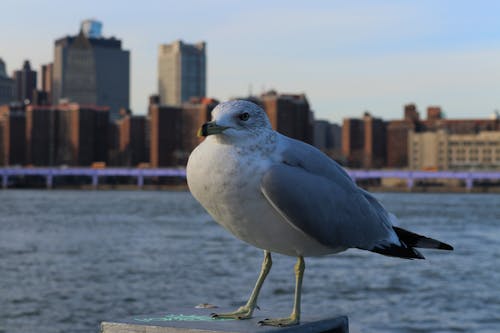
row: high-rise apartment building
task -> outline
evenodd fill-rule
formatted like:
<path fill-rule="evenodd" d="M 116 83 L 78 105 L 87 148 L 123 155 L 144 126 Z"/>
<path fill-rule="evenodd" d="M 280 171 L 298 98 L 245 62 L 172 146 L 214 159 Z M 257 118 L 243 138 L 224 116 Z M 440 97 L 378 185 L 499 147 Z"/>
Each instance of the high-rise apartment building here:
<path fill-rule="evenodd" d="M 26 162 L 26 142 L 25 133 L 26 121 L 24 104 L 12 104 L 8 105 L 0 105 L 0 165 L 24 165 Z"/>
<path fill-rule="evenodd" d="M 64 165 L 77 166 L 89 166 L 94 162 L 107 162 L 109 109 L 106 107 L 84 106 L 74 103 L 69 104 L 37 106 L 31 105 L 26 108 L 26 134 L 28 163 L 38 166 Z"/>
<path fill-rule="evenodd" d="M 370 113 L 365 112 L 362 119 L 348 118 L 344 119 L 342 130 L 342 152 L 346 159 L 347 166 L 358 168 L 379 168 L 385 166 L 386 156 L 386 124 L 382 119 L 373 117 Z"/>
<path fill-rule="evenodd" d="M 14 80 L 10 78 L 7 74 L 6 66 L 3 60 L 0 57 L 0 105 L 9 103 L 13 101 L 15 89 Z"/>
<path fill-rule="evenodd" d="M 308 101 L 304 94 L 279 94 L 273 90 L 261 95 L 257 103 L 262 105 L 270 120 L 273 129 L 283 134 L 298 140 L 313 144 L 314 136 L 314 118 L 313 113 L 310 109 Z"/>
<path fill-rule="evenodd" d="M 150 147 L 150 163 L 151 167 L 157 167 L 174 166 L 179 165 L 182 159 L 182 111 L 181 107 L 153 104 L 149 106 L 149 125 Z"/>
<path fill-rule="evenodd" d="M 320 150 L 341 149 L 341 127 L 337 124 L 331 123 L 327 120 L 315 120 L 314 125 L 314 146 Z"/>
<path fill-rule="evenodd" d="M 342 153 L 346 161 L 346 165 L 350 167 L 358 168 L 362 167 L 363 158 L 364 150 L 364 124 L 362 119 L 356 118 L 343 118 L 342 133 Z"/>
<path fill-rule="evenodd" d="M 113 37 L 109 38 L 102 37 L 99 29 L 93 29 L 91 24 L 89 29 L 84 25 L 77 36 L 69 36 L 56 40 L 52 76 L 52 103 L 57 104 L 62 100 L 87 105 L 109 106 L 111 119 L 118 119 L 120 108 L 129 109 L 130 77 L 130 51 L 122 49 L 121 41 Z"/>
<path fill-rule="evenodd" d="M 26 109 L 26 127 L 27 159 L 27 163 L 36 166 L 51 166 L 55 165 L 55 158 L 57 146 L 56 134 L 57 120 L 56 115 L 58 111 L 54 108 L 50 106 L 39 106 L 29 105 Z"/>
<path fill-rule="evenodd" d="M 109 162 L 111 165 L 124 166 L 132 166 L 134 167 L 142 163 L 146 163 L 149 161 L 149 157 L 146 153 L 146 116 L 126 114 L 120 119 L 111 124 L 112 129 L 110 147 Z"/>
<path fill-rule="evenodd" d="M 192 98 L 190 102 L 182 104 L 182 149 L 184 154 L 184 158 L 186 163 L 189 155 L 203 139 L 197 136 L 197 131 L 203 124 L 211 119 L 211 112 L 220 102 L 211 98 Z"/>
<path fill-rule="evenodd" d="M 206 96 L 206 46 L 205 42 L 201 42 L 194 44 L 188 44 L 178 40 L 172 43 L 160 45 L 158 57 L 158 91 L 161 105 L 171 105 L 180 106 L 183 102 L 187 102 L 192 97 L 202 97 Z"/>
<path fill-rule="evenodd" d="M 30 104 L 33 100 L 33 93 L 36 89 L 37 85 L 37 73 L 31 69 L 30 61 L 26 60 L 23 64 L 23 68 L 14 72 L 14 77 L 16 88 L 16 101 L 21 102 L 25 104 Z"/>
<path fill-rule="evenodd" d="M 385 166 L 386 158 L 386 123 L 380 118 L 376 118 L 366 112 L 363 118 L 364 124 L 364 144 L 363 167 L 368 169 L 373 168 L 380 168 Z"/>
<path fill-rule="evenodd" d="M 56 133 L 57 142 L 56 161 L 56 165 L 85 166 L 89 166 L 94 162 L 107 162 L 108 149 L 109 109 L 106 107 L 87 106 L 75 104 L 57 106 L 58 114 Z"/>
<path fill-rule="evenodd" d="M 387 159 L 386 166 L 390 168 L 404 168 L 408 166 L 408 131 L 418 129 L 419 119 L 419 114 L 415 104 L 408 104 L 404 106 L 404 119 L 398 120 L 392 120 L 387 123 L 386 134 L 387 143 L 386 147 L 387 153 Z"/>

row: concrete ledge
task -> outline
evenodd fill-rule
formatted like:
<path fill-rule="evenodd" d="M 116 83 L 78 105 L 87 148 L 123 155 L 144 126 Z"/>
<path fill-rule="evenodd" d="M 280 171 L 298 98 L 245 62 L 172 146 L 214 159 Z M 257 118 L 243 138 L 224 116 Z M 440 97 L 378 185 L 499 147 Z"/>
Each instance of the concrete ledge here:
<path fill-rule="evenodd" d="M 230 320 L 212 319 L 209 314 L 215 311 L 212 309 L 172 309 L 168 311 L 170 312 L 151 315 L 144 315 L 136 316 L 120 320 L 104 322 L 101 323 L 101 333 L 244 333 L 266 333 L 270 332 L 289 333 L 297 333 L 301 332 L 312 333 L 348 333 L 348 318 L 344 316 L 332 318 L 321 317 L 315 318 L 306 316 L 299 325 L 281 328 L 265 326 L 259 326 L 258 322 L 266 318 L 276 317 L 276 314 L 272 314 L 262 311 L 255 311 L 254 318 L 247 320 Z M 227 312 L 227 309 L 215 309 L 218 312 Z"/>

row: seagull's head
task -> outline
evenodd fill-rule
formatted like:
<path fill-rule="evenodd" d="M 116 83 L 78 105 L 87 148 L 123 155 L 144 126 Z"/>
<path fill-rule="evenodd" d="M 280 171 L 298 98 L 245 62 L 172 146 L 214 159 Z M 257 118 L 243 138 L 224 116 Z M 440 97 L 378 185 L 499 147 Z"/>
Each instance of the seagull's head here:
<path fill-rule="evenodd" d="M 221 103 L 212 111 L 212 121 L 205 123 L 198 132 L 199 136 L 205 136 L 215 135 L 229 139 L 243 139 L 251 137 L 259 136 L 267 131 L 272 131 L 270 122 L 264 110 L 259 106 L 251 102 L 243 100 L 233 100 Z"/>

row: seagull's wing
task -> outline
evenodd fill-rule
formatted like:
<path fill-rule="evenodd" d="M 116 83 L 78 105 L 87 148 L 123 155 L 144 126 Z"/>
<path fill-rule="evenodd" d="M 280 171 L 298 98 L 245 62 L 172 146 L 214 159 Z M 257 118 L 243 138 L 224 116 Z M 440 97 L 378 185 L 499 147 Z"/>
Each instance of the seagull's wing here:
<path fill-rule="evenodd" d="M 399 245 L 399 241 L 391 226 L 389 215 L 376 199 L 366 192 L 359 189 L 344 170 L 335 162 L 313 147 L 298 141 L 281 136 L 283 147 L 282 159 L 270 167 L 261 180 L 261 191 L 270 203 L 285 219 L 288 223 L 325 245 L 335 247 L 341 246 L 348 247 L 356 247 L 371 250 L 378 246 L 388 245 L 394 243 Z"/>

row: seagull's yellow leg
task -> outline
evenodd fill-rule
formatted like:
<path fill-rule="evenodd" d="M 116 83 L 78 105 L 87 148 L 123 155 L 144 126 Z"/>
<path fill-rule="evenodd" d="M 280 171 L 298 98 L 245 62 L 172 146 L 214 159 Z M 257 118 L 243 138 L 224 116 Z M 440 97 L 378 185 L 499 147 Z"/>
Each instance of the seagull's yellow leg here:
<path fill-rule="evenodd" d="M 251 318 L 254 310 L 256 306 L 257 299 L 264 281 L 270 270 L 272 265 L 271 253 L 267 249 L 264 253 L 264 258 L 261 270 L 255 286 L 249 299 L 246 304 L 235 311 L 234 312 L 217 314 L 218 313 L 213 313 L 212 316 L 214 318 L 222 318 L 243 319 L 247 319 Z"/>
<path fill-rule="evenodd" d="M 270 319 L 265 319 L 259 322 L 260 325 L 277 326 L 282 327 L 286 326 L 290 326 L 299 324 L 300 320 L 300 316 L 301 296 L 301 290 L 303 277 L 305 266 L 304 258 L 301 256 L 299 256 L 294 268 L 296 279 L 295 293 L 294 300 L 294 305 L 293 310 L 290 317 L 286 318 Z"/>

